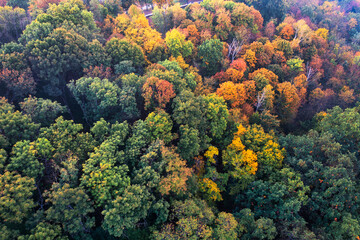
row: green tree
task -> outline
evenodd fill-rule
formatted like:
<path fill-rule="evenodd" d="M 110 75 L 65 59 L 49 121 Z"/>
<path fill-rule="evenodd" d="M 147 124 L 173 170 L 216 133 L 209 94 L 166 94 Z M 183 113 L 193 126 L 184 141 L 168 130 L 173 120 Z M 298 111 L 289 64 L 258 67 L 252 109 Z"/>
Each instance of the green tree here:
<path fill-rule="evenodd" d="M 42 40 L 36 40 L 29 42 L 26 46 L 26 52 L 33 71 L 38 78 L 46 93 L 52 96 L 57 96 L 61 95 L 67 81 L 71 79 L 75 79 L 80 77 L 83 69 L 86 65 L 89 45 L 85 38 L 78 34 L 64 29 L 65 28 L 57 28 L 50 35 Z"/>
<path fill-rule="evenodd" d="M 330 132 L 336 140 L 337 142 L 341 143 L 344 149 L 347 149 L 353 152 L 359 148 L 360 132 L 358 127 L 360 123 L 360 114 L 359 107 L 352 108 L 348 108 L 343 110 L 339 107 L 335 107 L 324 113 L 319 113 L 315 119 L 317 120 L 316 129 L 322 132 Z"/>
<path fill-rule="evenodd" d="M 88 153 L 93 150 L 95 145 L 93 137 L 88 133 L 82 133 L 83 127 L 81 124 L 76 124 L 71 120 L 66 120 L 61 116 L 57 118 L 53 124 L 46 128 L 41 128 L 39 137 L 48 139 L 53 147 L 55 148 L 54 155 L 53 157 L 58 160 L 59 160 L 68 153 L 69 150 L 81 159 L 82 161 L 88 158 Z"/>
<path fill-rule="evenodd" d="M 102 117 L 108 119 L 112 116 L 114 116 L 114 112 L 118 112 L 120 109 L 119 94 L 120 96 L 120 88 L 115 84 L 106 79 L 94 78 L 81 78 L 76 81 L 72 81 L 67 85 L 70 90 L 74 96 L 76 100 L 80 106 L 88 123 L 94 122 L 98 120 Z"/>
<path fill-rule="evenodd" d="M 106 43 L 106 52 L 111 58 L 111 62 L 112 66 L 119 64 L 124 61 L 131 61 L 134 67 L 138 69 L 138 70 L 143 68 L 145 64 L 145 60 L 144 55 L 141 49 L 138 45 L 129 42 L 129 41 L 125 40 L 121 40 L 117 38 L 112 38 L 111 40 Z"/>
<path fill-rule="evenodd" d="M 93 227 L 95 223 L 95 219 L 89 216 L 94 210 L 91 203 L 89 198 L 84 189 L 80 187 L 73 188 L 68 184 L 61 185 L 57 183 L 54 183 L 50 192 L 44 193 L 47 197 L 46 202 L 52 205 L 45 211 L 47 221 L 60 224 L 65 232 L 71 236 L 75 238 L 83 239 L 90 231 L 91 227 Z"/>
<path fill-rule="evenodd" d="M 289 222 L 299 220 L 301 219 L 299 212 L 301 207 L 307 204 L 308 198 L 309 187 L 305 185 L 301 179 L 300 175 L 289 168 L 284 168 L 278 172 L 274 172 L 270 177 L 269 181 L 258 180 L 251 183 L 243 194 L 239 195 L 236 202 L 245 207 L 253 209 L 255 217 L 265 217 L 273 219 L 284 220 Z"/>
<path fill-rule="evenodd" d="M 35 139 L 39 128 L 39 124 L 36 124 L 32 122 L 30 117 L 21 113 L 18 111 L 14 111 L 12 106 L 8 104 L 6 100 L 2 99 L 0 102 L 0 133 L 10 145 L 14 145 L 17 141 L 24 140 L 30 140 Z"/>
<path fill-rule="evenodd" d="M 193 158 L 195 156 L 199 154 L 200 150 L 200 141 L 199 132 L 197 129 L 191 128 L 185 125 L 181 125 L 179 131 L 180 134 L 178 146 L 179 153 L 184 159 L 189 160 Z"/>
<path fill-rule="evenodd" d="M 118 135 L 105 141 L 91 154 L 89 159 L 85 163 L 83 167 L 83 173 L 81 180 L 81 185 L 86 187 L 86 188 L 91 194 L 95 202 L 96 206 L 103 206 L 110 203 L 113 200 L 119 195 L 123 193 L 130 184 L 130 179 L 128 175 L 129 168 L 124 163 L 125 157 L 123 151 L 117 151 L 118 144 L 123 144 L 123 139 Z"/>
<path fill-rule="evenodd" d="M 227 127 L 229 114 L 225 100 L 221 97 L 218 96 L 214 94 L 209 95 L 204 97 L 204 101 L 206 105 L 205 115 L 207 120 L 208 127 L 210 136 L 217 139 L 220 139 L 224 133 Z"/>
<path fill-rule="evenodd" d="M 50 159 L 52 156 L 52 152 L 53 148 L 48 140 L 43 138 L 38 138 L 35 142 L 31 142 L 27 140 L 17 142 L 13 147 L 10 159 L 6 169 L 10 171 L 16 171 L 20 173 L 24 176 L 27 176 L 36 179 L 43 175 L 44 165 L 45 161 Z"/>
<path fill-rule="evenodd" d="M 209 39 L 211 40 L 206 40 L 199 46 L 198 53 L 198 58 L 200 59 L 201 65 L 200 65 L 204 71 L 204 75 L 209 76 L 213 75 L 220 70 L 221 65 L 221 61 L 223 58 L 223 46 L 222 42 L 218 39 Z"/>
<path fill-rule="evenodd" d="M 18 238 L 19 240 L 36 239 L 51 239 L 68 240 L 68 238 L 67 237 L 63 235 L 61 227 L 58 225 L 52 224 L 45 222 L 40 222 L 40 223 L 36 225 L 36 227 L 30 230 L 30 234 L 29 235 L 21 236 Z"/>
<path fill-rule="evenodd" d="M 20 103 L 20 105 L 22 112 L 30 116 L 32 120 L 36 123 L 40 123 L 43 126 L 49 126 L 58 116 L 66 111 L 66 108 L 57 102 L 46 99 L 29 96 L 29 97 L 24 99 L 24 101 Z"/>
<path fill-rule="evenodd" d="M 248 240 L 253 239 L 267 239 L 271 240 L 276 238 L 277 230 L 274 223 L 272 219 L 260 217 L 259 219 L 255 220 L 255 215 L 250 209 L 246 208 L 244 209 L 234 215 L 239 219 L 239 229 L 242 234 L 241 238 L 244 239 Z"/>
<path fill-rule="evenodd" d="M 6 171 L 2 174 L 0 174 L 0 190 L 1 194 L 0 199 L 0 218 L 3 223 L 13 223 L 18 224 L 22 222 L 31 212 L 35 205 L 32 199 L 33 193 L 35 189 L 35 182 L 33 178 L 23 177 L 15 172 Z"/>
<path fill-rule="evenodd" d="M 58 4 L 50 4 L 46 12 L 47 13 L 40 13 L 32 23 L 28 25 L 23 34 L 21 41 L 28 43 L 32 40 L 42 40 L 47 37 L 55 29 L 60 28 L 64 28 L 70 31 L 74 31 L 85 38 L 89 41 L 93 40 L 95 37 L 99 37 L 98 34 L 99 30 L 96 25 L 91 12 L 87 11 L 86 7 L 81 0 L 69 0 L 65 1 L 62 1 Z"/>
<path fill-rule="evenodd" d="M 151 195 L 144 186 L 134 185 L 129 185 L 122 194 L 116 197 L 107 207 L 102 213 L 104 215 L 104 219 L 103 228 L 109 232 L 112 235 L 116 237 L 121 237 L 125 229 L 132 229 L 136 227 L 136 223 L 143 219 L 147 216 L 149 208 L 150 208 L 152 199 Z"/>
<path fill-rule="evenodd" d="M 171 132 L 173 125 L 172 121 L 169 114 L 168 115 L 165 111 L 161 110 L 162 111 L 154 112 L 150 113 L 145 120 L 145 124 L 146 122 L 148 129 L 149 134 L 150 132 L 150 139 L 151 141 L 155 141 L 158 139 L 163 140 L 166 144 L 170 142 L 173 138 L 172 132 Z"/>

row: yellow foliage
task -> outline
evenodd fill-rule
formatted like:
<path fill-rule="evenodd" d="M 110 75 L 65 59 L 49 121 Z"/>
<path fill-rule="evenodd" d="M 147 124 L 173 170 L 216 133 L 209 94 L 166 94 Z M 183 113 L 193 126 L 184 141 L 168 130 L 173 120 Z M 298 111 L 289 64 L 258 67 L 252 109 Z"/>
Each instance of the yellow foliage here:
<path fill-rule="evenodd" d="M 200 191 L 204 192 L 210 200 L 215 201 L 219 201 L 223 200 L 223 199 L 220 193 L 220 190 L 215 182 L 208 178 L 202 178 L 204 179 L 200 180 L 199 187 L 200 187 Z"/>
<path fill-rule="evenodd" d="M 318 36 L 321 37 L 326 40 L 328 39 L 328 36 L 329 30 L 328 30 L 324 28 L 320 28 L 314 33 Z"/>
<path fill-rule="evenodd" d="M 218 148 L 214 147 L 215 146 L 210 146 L 207 151 L 206 151 L 204 155 L 208 160 L 211 163 L 215 164 L 216 162 L 215 158 L 214 160 L 214 155 L 218 156 L 219 154 Z"/>
<path fill-rule="evenodd" d="M 246 129 L 241 123 L 238 127 L 238 129 L 236 133 L 234 135 L 235 138 L 239 137 L 237 138 L 239 138 L 244 135 L 247 130 Z"/>
<path fill-rule="evenodd" d="M 255 68 L 255 66 L 257 62 L 256 53 L 250 49 L 248 49 L 243 57 L 243 58 L 248 64 L 251 68 Z"/>

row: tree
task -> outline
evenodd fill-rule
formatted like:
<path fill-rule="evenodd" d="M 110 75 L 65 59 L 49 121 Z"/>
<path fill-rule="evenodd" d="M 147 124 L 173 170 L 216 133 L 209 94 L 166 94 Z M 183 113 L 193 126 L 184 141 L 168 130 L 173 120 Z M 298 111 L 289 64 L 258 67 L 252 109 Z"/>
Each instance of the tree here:
<path fill-rule="evenodd" d="M 252 125 L 247 127 L 245 132 L 242 133 L 240 137 L 243 142 L 245 147 L 255 152 L 257 156 L 257 160 L 259 164 L 259 168 L 269 167 L 271 172 L 282 167 L 283 162 L 285 154 L 285 149 L 281 148 L 278 142 L 277 143 L 277 138 L 270 134 L 264 132 L 263 128 L 258 125 Z M 241 127 L 238 128 L 241 129 Z"/>
<path fill-rule="evenodd" d="M 233 27 L 231 23 L 231 19 L 229 11 L 224 10 L 226 9 L 221 8 L 217 10 L 217 21 L 216 19 L 217 25 L 216 23 L 215 30 L 216 34 L 220 37 L 221 40 L 226 41 L 228 38 L 228 36 L 231 31 Z"/>
<path fill-rule="evenodd" d="M 309 187 L 304 185 L 300 177 L 300 175 L 289 168 L 283 168 L 282 170 L 272 175 L 269 181 L 258 180 L 251 183 L 243 195 L 239 195 L 236 201 L 239 204 L 245 207 L 250 208 L 254 211 L 255 217 L 265 217 L 277 220 L 285 220 L 290 223 L 301 219 L 299 214 L 300 208 L 306 204 L 308 200 L 307 194 L 309 191 Z"/>
<path fill-rule="evenodd" d="M 24 101 L 20 103 L 20 105 L 22 112 L 30 116 L 31 118 L 34 122 L 42 124 L 42 126 L 48 126 L 61 114 L 65 112 L 66 112 L 66 108 L 59 103 L 55 101 L 52 101 L 48 99 L 38 98 L 32 96 L 28 96 L 30 97 L 24 99 Z"/>
<path fill-rule="evenodd" d="M 15 70 L 10 70 L 5 68 L 0 71 L 0 84 L 1 88 L 0 95 L 4 96 L 10 100 L 18 100 L 30 94 L 34 94 L 36 92 L 35 87 L 36 89 L 36 84 L 33 77 L 30 69 L 28 68 L 22 72 Z"/>
<path fill-rule="evenodd" d="M 10 4 L 8 0 L 8 6 L 0 6 L 0 25 L 2 30 L 0 33 L 0 43 L 2 44 L 17 40 L 20 36 L 25 27 L 28 22 L 25 10 L 21 8 L 14 8 L 9 6 L 11 3 Z M 24 3 L 26 1 L 20 1 Z"/>
<path fill-rule="evenodd" d="M 231 192 L 236 193 L 240 189 L 244 188 L 254 177 L 258 169 L 258 164 L 257 160 L 258 160 L 257 156 L 255 152 L 249 149 L 245 149 L 245 147 L 242 142 L 241 137 L 247 130 L 241 125 L 240 125 L 237 132 L 234 135 L 232 142 L 223 152 L 223 163 L 225 168 L 229 173 L 231 177 L 235 180 L 237 184 L 232 188 Z"/>
<path fill-rule="evenodd" d="M 32 9 L 29 9 L 37 20 L 28 25 L 23 34 L 21 41 L 28 43 L 32 40 L 42 40 L 47 37 L 52 33 L 54 29 L 60 28 L 64 28 L 70 31 L 72 30 L 86 39 L 90 41 L 99 36 L 97 34 L 99 30 L 96 25 L 92 13 L 87 11 L 86 7 L 81 0 L 69 0 L 65 1 L 47 0 L 46 1 L 40 0 L 35 0 L 36 2 L 32 3 Z M 46 13 L 41 13 L 43 9 L 47 8 L 49 6 Z M 60 3 L 58 4 L 48 4 L 50 3 Z M 41 35 L 41 38 L 36 37 Z M 38 33 L 40 29 L 41 34 Z"/>
<path fill-rule="evenodd" d="M 123 62 L 124 61 L 131 61 L 133 66 L 138 69 L 142 69 L 142 68 L 145 64 L 145 60 L 144 55 L 141 49 L 137 44 L 133 44 L 128 41 L 124 40 L 121 40 L 117 38 L 112 38 L 111 40 L 106 43 L 106 52 L 111 58 L 111 63 L 113 67 Z"/>
<path fill-rule="evenodd" d="M 194 47 L 191 41 L 185 41 L 185 36 L 176 29 L 174 29 L 166 33 L 165 42 L 168 48 L 171 55 L 175 57 L 181 56 L 185 58 L 191 55 L 192 51 Z"/>
<path fill-rule="evenodd" d="M 255 220 L 255 215 L 250 209 L 246 208 L 244 209 L 243 209 L 239 212 L 234 214 L 239 220 L 239 228 L 242 234 L 241 238 L 246 239 L 275 239 L 277 232 L 277 230 L 274 223 L 272 219 L 261 217 L 259 219 Z"/>
<path fill-rule="evenodd" d="M 73 32 L 68 31 L 62 28 L 57 28 L 50 35 L 42 40 L 36 40 L 29 42 L 26 46 L 26 53 L 30 62 L 32 70 L 38 78 L 46 93 L 53 96 L 57 96 L 61 95 L 67 81 L 81 76 L 82 70 L 85 66 L 87 57 L 88 44 L 85 38 Z"/>
<path fill-rule="evenodd" d="M 301 136 L 289 135 L 280 139 L 282 144 L 288 152 L 285 162 L 297 171 L 302 173 L 302 179 L 305 184 L 312 187 L 309 196 L 309 202 L 304 210 L 306 211 L 307 217 L 317 227 L 321 227 L 326 222 L 334 227 L 340 224 L 336 222 L 349 214 L 354 214 L 358 208 L 357 201 L 356 183 L 354 177 L 354 165 L 357 161 L 355 156 L 348 152 L 345 146 L 341 145 L 335 140 L 333 135 L 327 131 L 319 132 L 312 130 L 305 135 Z M 334 229 L 329 228 L 330 233 L 335 235 Z M 331 128 L 326 129 L 331 131 Z"/>
<path fill-rule="evenodd" d="M 40 222 L 40 223 L 36 225 L 36 227 L 30 230 L 30 235 L 21 236 L 18 238 L 19 240 L 34 239 L 43 239 L 50 238 L 62 240 L 66 240 L 69 239 L 65 236 L 63 234 L 60 226 L 53 224 L 55 225 L 45 222 Z"/>
<path fill-rule="evenodd" d="M 279 34 L 283 39 L 288 40 L 292 40 L 294 36 L 295 32 L 293 27 L 289 24 L 288 24 L 284 26 Z"/>
<path fill-rule="evenodd" d="M 156 231 L 153 234 L 154 238 L 158 240 L 163 239 L 207 239 L 211 238 L 213 231 L 210 226 L 214 222 L 215 216 L 211 209 L 204 200 L 195 198 L 191 199 L 188 199 L 184 201 L 178 201 L 174 202 L 172 212 L 173 210 L 174 215 L 178 220 L 175 226 L 168 224 L 164 226 L 160 232 Z"/>
<path fill-rule="evenodd" d="M 13 147 L 9 163 L 6 168 L 9 171 L 16 171 L 20 173 L 24 176 L 27 176 L 34 179 L 37 179 L 43 175 L 45 161 L 50 159 L 52 156 L 52 151 L 53 149 L 50 143 L 47 139 L 39 138 L 35 142 L 25 141 L 20 141 L 16 143 Z"/>
<path fill-rule="evenodd" d="M 296 76 L 299 72 L 303 71 L 303 60 L 302 60 L 298 58 L 294 58 L 289 60 L 285 63 L 289 66 L 291 74 Z"/>
<path fill-rule="evenodd" d="M 166 144 L 170 143 L 173 138 L 172 132 L 171 132 L 173 124 L 169 114 L 162 110 L 161 110 L 157 112 L 152 112 L 149 114 L 145 120 L 145 122 L 147 125 L 148 131 L 150 135 L 150 141 L 155 141 L 158 139 L 163 140 Z"/>
<path fill-rule="evenodd" d="M 254 80 L 256 84 L 258 89 L 262 89 L 268 84 L 269 84 L 274 87 L 278 84 L 278 77 L 276 74 L 269 70 L 264 68 L 261 68 L 249 74 L 249 78 L 250 80 Z"/>
<path fill-rule="evenodd" d="M 4 136 L 12 147 L 17 141 L 24 140 L 31 140 L 35 138 L 40 125 L 33 123 L 28 115 L 24 115 L 18 111 L 13 112 L 13 107 L 9 106 L 6 101 L 0 102 L 0 134 Z"/>
<path fill-rule="evenodd" d="M 122 194 L 116 197 L 106 208 L 102 213 L 104 215 L 104 219 L 103 228 L 107 230 L 112 235 L 116 237 L 122 237 L 124 229 L 133 229 L 140 220 L 145 218 L 151 205 L 152 197 L 150 193 L 146 190 L 144 186 L 134 185 L 129 185 Z"/>
<path fill-rule="evenodd" d="M 224 133 L 227 127 L 227 122 L 229 114 L 226 104 L 223 98 L 213 94 L 204 97 L 204 101 L 206 105 L 205 112 L 206 119 L 207 119 L 209 135 L 215 138 L 219 139 Z"/>
<path fill-rule="evenodd" d="M 125 157 L 123 151 L 117 151 L 117 145 L 125 142 L 120 136 L 115 136 L 115 138 L 106 140 L 91 154 L 89 159 L 84 163 L 83 170 L 84 173 L 81 179 L 81 185 L 86 187 L 95 201 L 95 206 L 104 206 L 110 203 L 120 194 L 122 194 L 130 183 L 130 179 L 127 174 L 129 170 L 128 166 L 124 164 Z"/>
<path fill-rule="evenodd" d="M 172 84 L 165 80 L 160 79 L 156 77 L 151 77 L 147 78 L 145 83 L 142 88 L 143 91 L 142 96 L 144 97 L 145 103 L 145 109 L 149 110 L 153 110 L 157 108 L 157 107 L 162 108 L 166 108 L 167 103 L 169 103 L 171 99 L 175 97 L 176 95 Z"/>
<path fill-rule="evenodd" d="M 35 189 L 35 182 L 33 178 L 23 177 L 15 172 L 6 171 L 2 174 L 0 174 L 0 189 L 1 193 L 0 202 L 0 217 L 3 223 L 11 223 L 18 224 L 22 223 L 29 214 L 35 205 L 32 199 L 33 192 Z"/>
<path fill-rule="evenodd" d="M 289 82 L 285 82 L 278 84 L 277 90 L 278 92 L 276 100 L 277 108 L 277 112 L 279 116 L 283 123 L 288 123 L 292 121 L 296 116 L 298 109 L 300 105 L 300 99 L 298 95 L 295 87 Z"/>
<path fill-rule="evenodd" d="M 243 3 L 240 3 L 235 5 L 234 9 L 232 10 L 231 19 L 233 25 L 236 26 L 242 26 L 242 25 L 250 29 L 254 33 L 255 33 L 262 28 L 263 22 L 264 21 L 259 11 L 256 10 L 252 7 L 250 7 Z"/>
<path fill-rule="evenodd" d="M 253 1 L 246 1 L 248 2 L 252 2 L 255 8 L 260 10 L 261 14 L 264 18 L 265 22 L 269 21 L 271 18 L 275 18 L 279 20 L 280 21 L 284 18 L 288 8 L 289 7 L 286 1 L 282 0 L 271 1 L 271 2 L 264 0 L 257 0 Z"/>
<path fill-rule="evenodd" d="M 206 119 L 205 114 L 206 104 L 202 97 L 195 97 L 194 93 L 187 91 L 182 91 L 173 101 L 173 112 L 172 116 L 175 121 L 178 125 L 186 125 L 194 129 L 198 129 L 200 131 L 204 127 Z"/>
<path fill-rule="evenodd" d="M 178 154 L 173 149 L 162 146 L 161 149 L 161 154 L 162 158 L 166 165 L 165 172 L 161 178 L 159 185 L 160 187 L 159 191 L 163 195 L 168 195 L 172 193 L 176 195 L 182 195 L 187 189 L 187 181 L 191 174 L 191 169 L 186 166 L 186 161 L 182 160 Z"/>
<path fill-rule="evenodd" d="M 72 81 L 67 85 L 71 92 L 74 96 L 76 100 L 81 107 L 84 114 L 85 119 L 90 123 L 98 120 L 102 117 L 108 120 L 112 116 L 114 111 L 119 111 L 120 105 L 119 98 L 120 90 L 118 86 L 111 82 L 106 79 L 92 78 L 81 78 L 76 81 Z"/>
<path fill-rule="evenodd" d="M 317 120 L 316 130 L 323 132 L 327 132 L 331 133 L 336 140 L 338 142 L 342 145 L 344 149 L 347 149 L 353 152 L 357 149 L 359 144 L 357 139 L 360 139 L 360 133 L 356 127 L 359 123 L 360 118 L 359 107 L 352 108 L 348 108 L 343 110 L 339 107 L 335 107 L 325 112 L 319 113 L 315 119 Z"/>
<path fill-rule="evenodd" d="M 206 199 L 209 201 L 222 201 L 223 199 L 220 192 L 222 192 L 221 191 L 215 182 L 208 178 L 203 178 L 199 180 L 199 187 L 200 191 L 204 194 Z"/>
<path fill-rule="evenodd" d="M 249 66 L 250 68 L 254 69 L 257 63 L 256 53 L 253 50 L 249 49 L 247 50 L 246 50 L 245 54 L 242 56 Z"/>
<path fill-rule="evenodd" d="M 23 1 L 17 0 L 7 0 L 7 6 L 10 6 L 14 8 L 16 7 L 21 8 L 26 10 L 28 7 L 28 2 L 27 0 Z"/>
<path fill-rule="evenodd" d="M 199 58 L 201 62 L 201 66 L 204 70 L 204 74 L 208 76 L 214 75 L 219 69 L 221 65 L 220 63 L 223 57 L 222 50 L 223 52 L 223 45 L 219 39 L 209 39 L 211 40 L 206 40 L 199 46 L 198 51 L 198 58 Z"/>
<path fill-rule="evenodd" d="M 238 223 L 235 218 L 231 213 L 221 212 L 220 212 L 215 220 L 214 237 L 217 239 L 225 240 L 228 239 L 237 239 L 238 235 L 236 230 L 238 226 Z"/>
<path fill-rule="evenodd" d="M 48 221 L 60 224 L 65 232 L 74 237 L 85 237 L 90 230 L 90 228 L 94 226 L 95 222 L 93 216 L 92 218 L 87 215 L 91 214 L 94 210 L 90 201 L 89 196 L 85 192 L 85 190 L 80 187 L 73 188 L 68 184 L 61 185 L 57 183 L 54 183 L 50 192 L 46 192 L 45 194 L 47 197 L 46 202 L 52 205 L 45 211 L 46 217 Z"/>
<path fill-rule="evenodd" d="M 180 135 L 179 139 L 178 148 L 180 156 L 185 159 L 188 160 L 192 159 L 195 156 L 199 154 L 200 150 L 200 139 L 199 132 L 197 129 L 191 128 L 186 125 L 181 125 L 179 131 Z"/>
<path fill-rule="evenodd" d="M 239 108 L 246 102 L 247 98 L 246 90 L 244 86 L 244 84 L 234 84 L 233 82 L 229 81 L 228 82 L 222 83 L 218 89 L 217 88 L 216 94 L 228 101 L 231 107 L 234 108 Z"/>
<path fill-rule="evenodd" d="M 52 145 L 55 149 L 53 157 L 57 160 L 61 160 L 65 155 L 67 155 L 69 150 L 77 156 L 83 161 L 88 158 L 88 152 L 93 151 L 95 143 L 90 133 L 81 133 L 83 126 L 80 124 L 76 124 L 71 120 L 65 120 L 62 115 L 55 120 L 55 123 L 51 124 L 49 127 L 40 129 L 39 137 L 48 139 Z"/>

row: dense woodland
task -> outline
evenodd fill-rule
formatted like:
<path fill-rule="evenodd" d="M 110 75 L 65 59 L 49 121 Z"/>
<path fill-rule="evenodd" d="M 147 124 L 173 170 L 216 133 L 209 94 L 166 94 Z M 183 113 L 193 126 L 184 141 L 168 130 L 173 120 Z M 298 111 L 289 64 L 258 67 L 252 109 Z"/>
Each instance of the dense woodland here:
<path fill-rule="evenodd" d="M 151 239 L 155 240 L 196 239 L 286 239 L 321 240 L 360 239 L 360 152 L 360 0 L 333 1 L 311 0 L 246 0 L 240 1 L 208 0 L 183 6 L 187 2 L 114 0 L 0 0 L 0 239 L 36 240 L 67 239 Z"/>

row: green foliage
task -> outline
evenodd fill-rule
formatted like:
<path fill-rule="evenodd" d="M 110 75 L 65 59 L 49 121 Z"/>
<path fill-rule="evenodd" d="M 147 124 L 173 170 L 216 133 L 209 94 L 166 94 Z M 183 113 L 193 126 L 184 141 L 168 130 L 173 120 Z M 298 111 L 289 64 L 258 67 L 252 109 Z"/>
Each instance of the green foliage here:
<path fill-rule="evenodd" d="M 26 55 L 27 55 L 32 68 L 37 74 L 43 85 L 45 92 L 50 95 L 55 96 L 61 95 L 67 80 L 80 77 L 82 70 L 86 65 L 88 47 L 89 47 L 88 43 L 84 37 L 74 32 L 66 30 L 63 28 L 57 28 L 50 35 L 41 40 L 38 39 L 30 42 L 26 45 Z"/>
<path fill-rule="evenodd" d="M 32 120 L 36 123 L 40 123 L 43 126 L 49 126 L 58 116 L 66 111 L 66 108 L 57 102 L 46 99 L 29 96 L 29 98 L 25 98 L 23 102 L 20 103 L 20 105 L 22 112 L 30 116 Z"/>
<path fill-rule="evenodd" d="M 185 41 L 185 36 L 176 29 L 174 29 L 166 33 L 166 36 L 165 41 L 171 55 L 175 57 L 181 56 L 185 58 L 191 55 L 192 51 L 194 47 L 191 41 Z"/>
<path fill-rule="evenodd" d="M 173 136 L 171 132 L 173 123 L 172 122 L 169 115 L 164 111 L 160 111 L 158 112 L 153 112 L 149 114 L 145 121 L 145 124 L 146 122 L 148 129 L 149 134 L 150 132 L 150 139 L 151 141 L 155 141 L 158 139 L 162 140 L 166 143 L 169 143 L 173 138 Z"/>
<path fill-rule="evenodd" d="M 285 63 L 289 66 L 291 72 L 295 75 L 300 72 L 303 71 L 303 60 L 299 58 L 294 58 L 289 60 Z"/>
<path fill-rule="evenodd" d="M 53 124 L 46 128 L 41 128 L 39 137 L 48 139 L 52 145 L 55 149 L 54 158 L 60 158 L 66 154 L 67 154 L 69 150 L 75 154 L 81 159 L 84 160 L 87 156 L 88 152 L 91 152 L 94 148 L 94 141 L 92 137 L 89 133 L 81 133 L 84 127 L 80 124 L 76 124 L 71 120 L 66 120 L 61 116 L 57 118 Z"/>
<path fill-rule="evenodd" d="M 189 128 L 188 126 L 181 125 L 179 130 L 180 134 L 180 137 L 178 145 L 180 155 L 185 159 L 189 160 L 193 158 L 195 156 L 199 154 L 200 148 L 200 141 L 199 132 L 198 130 L 193 128 Z"/>
<path fill-rule="evenodd" d="M 0 174 L 0 190 L 1 194 L 0 199 L 0 218 L 3 223 L 11 223 L 18 224 L 25 220 L 31 212 L 35 205 L 35 204 L 31 198 L 35 189 L 35 182 L 33 178 L 23 177 L 15 172 L 6 171 L 2 174 Z"/>
<path fill-rule="evenodd" d="M 117 146 L 123 142 L 120 136 L 116 136 L 105 141 L 91 154 L 89 159 L 84 163 L 83 170 L 84 173 L 81 179 L 81 184 L 86 187 L 91 194 L 97 206 L 103 206 L 110 203 L 117 195 L 121 194 L 125 191 L 126 187 L 130 185 L 130 179 L 127 174 L 129 170 L 128 166 L 124 164 L 124 152 L 120 151 L 117 151 Z"/>
<path fill-rule="evenodd" d="M 238 196 L 237 203 L 253 210 L 256 217 L 265 217 L 280 220 L 294 221 L 300 219 L 299 211 L 302 206 L 306 205 L 308 198 L 309 187 L 304 185 L 300 177 L 300 175 L 289 168 L 283 168 L 282 170 L 273 174 L 268 181 L 259 180 L 252 182 L 244 193 Z"/>
<path fill-rule="evenodd" d="M 65 236 L 63 234 L 60 226 L 54 224 L 50 224 L 46 222 L 40 222 L 35 228 L 31 230 L 31 234 L 26 236 L 21 236 L 17 239 L 21 240 L 32 239 L 30 240 L 43 239 L 47 240 L 54 239 L 65 240 L 69 239 Z"/>
<path fill-rule="evenodd" d="M 145 63 L 144 55 L 140 47 L 125 40 L 121 40 L 116 38 L 112 38 L 111 40 L 106 43 L 106 52 L 111 58 L 111 64 L 114 66 L 124 61 L 131 61 L 134 67 L 138 69 L 143 67 Z"/>
<path fill-rule="evenodd" d="M 332 134 L 337 141 L 342 144 L 343 148 L 353 151 L 359 147 L 358 143 L 360 138 L 360 132 L 358 127 L 357 127 L 360 123 L 360 115 L 358 107 L 354 108 L 350 108 L 343 110 L 339 107 L 335 107 L 332 109 L 327 111 L 327 113 L 319 113 L 317 118 L 318 120 L 316 128 L 317 129 L 322 132 L 326 131 Z"/>
<path fill-rule="evenodd" d="M 244 239 L 268 239 L 270 240 L 275 239 L 277 232 L 275 225 L 272 219 L 260 217 L 259 219 L 255 220 L 255 215 L 250 209 L 246 208 L 244 209 L 243 209 L 238 213 L 236 215 L 239 219 L 239 229 L 242 235 L 241 238 Z"/>
<path fill-rule="evenodd" d="M 20 173 L 24 176 L 27 176 L 36 179 L 43 175 L 44 165 L 43 167 L 44 162 L 52 157 L 52 153 L 53 149 L 49 141 L 43 138 L 38 138 L 35 142 L 25 141 L 20 141 L 16 143 L 13 147 L 9 163 L 7 166 L 7 170 L 12 171 L 16 171 Z"/>
<path fill-rule="evenodd" d="M 62 186 L 59 184 L 53 184 L 51 191 L 45 194 L 47 197 L 46 202 L 52 205 L 45 212 L 47 220 L 51 222 L 60 224 L 64 232 L 70 235 L 75 238 L 83 239 L 89 232 L 91 227 L 93 227 L 95 223 L 94 218 L 87 216 L 95 211 L 94 210 L 90 201 L 89 197 L 81 187 L 71 188 L 68 183 Z"/>
<path fill-rule="evenodd" d="M 203 67 L 204 75 L 209 76 L 213 75 L 217 72 L 218 72 L 221 66 L 221 61 L 223 58 L 222 50 L 223 52 L 223 46 L 222 42 L 218 39 L 209 39 L 211 40 L 206 40 L 199 46 L 198 55 L 199 60 L 200 58 L 201 64 L 202 69 Z"/>
<path fill-rule="evenodd" d="M 119 111 L 120 105 L 119 100 L 120 90 L 118 86 L 111 82 L 106 79 L 94 78 L 81 78 L 76 81 L 72 81 L 67 85 L 70 90 L 74 96 L 76 100 L 81 107 L 83 111 L 85 119 L 90 123 L 94 122 L 98 120 L 102 117 L 108 120 L 110 116 L 113 116 L 113 112 Z"/>
<path fill-rule="evenodd" d="M 213 94 L 205 97 L 204 96 L 204 101 L 206 104 L 206 118 L 209 125 L 208 124 L 209 131 L 212 137 L 219 139 L 221 138 L 225 131 L 227 127 L 227 124 L 229 113 L 224 99 L 214 94 Z"/>
<path fill-rule="evenodd" d="M 145 218 L 150 207 L 152 198 L 150 194 L 144 186 L 135 185 L 131 185 L 126 188 L 124 192 L 118 196 L 111 202 L 103 212 L 104 218 L 103 228 L 107 230 L 112 235 L 116 237 L 121 237 L 123 233 L 124 229 L 132 229 L 136 227 L 136 223 Z"/>
<path fill-rule="evenodd" d="M 18 111 L 13 112 L 13 107 L 6 102 L 2 101 L 0 107 L 0 134 L 3 135 L 6 140 L 12 145 L 21 140 L 30 140 L 35 138 L 40 125 L 33 123 L 30 117 L 21 113 Z M 5 145 L 1 147 L 6 147 Z"/>

